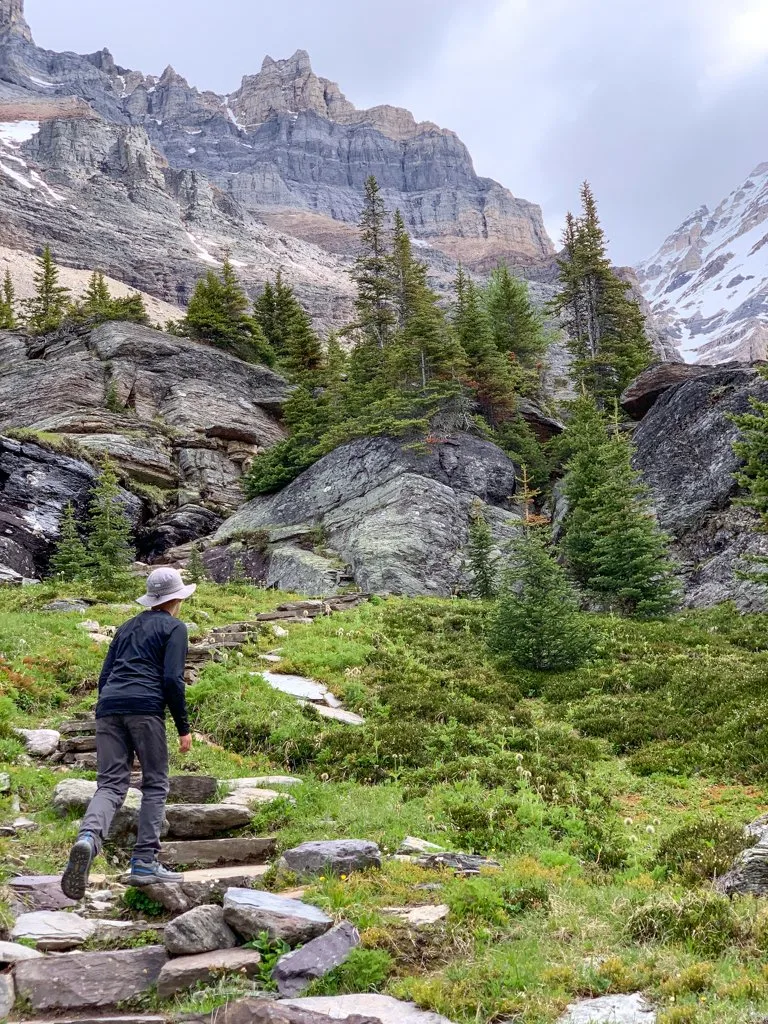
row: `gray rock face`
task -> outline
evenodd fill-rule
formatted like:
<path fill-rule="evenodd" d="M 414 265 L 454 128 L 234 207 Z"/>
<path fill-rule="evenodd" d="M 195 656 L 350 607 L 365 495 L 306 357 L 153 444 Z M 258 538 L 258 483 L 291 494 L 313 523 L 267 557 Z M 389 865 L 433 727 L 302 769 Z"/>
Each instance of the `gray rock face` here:
<path fill-rule="evenodd" d="M 236 949 L 229 948 L 181 957 L 171 960 L 164 965 L 160 973 L 157 984 L 158 995 L 162 998 L 167 998 L 177 991 L 191 987 L 199 982 L 213 980 L 227 974 L 250 977 L 258 974 L 261 958 L 256 950 Z"/>
<path fill-rule="evenodd" d="M 698 608 L 733 599 L 744 611 L 764 608 L 763 589 L 735 577 L 742 559 L 749 554 L 768 554 L 768 538 L 754 531 L 757 519 L 750 511 L 731 504 L 738 491 L 734 475 L 740 465 L 732 446 L 739 433 L 727 416 L 748 411 L 750 395 L 768 400 L 768 385 L 751 366 L 734 364 L 721 367 L 702 367 L 690 378 L 664 390 L 635 429 L 636 465 L 651 488 L 660 525 L 673 537 L 673 551 L 681 563 L 687 603 Z"/>
<path fill-rule="evenodd" d="M 247 808 L 235 805 L 217 804 L 179 804 L 167 806 L 166 811 L 170 834 L 174 838 L 204 839 L 232 829 L 240 828 L 250 824 L 251 815 Z"/>
<path fill-rule="evenodd" d="M 630 994 L 597 998 L 584 1000 L 570 1007 L 560 1019 L 558 1024 L 655 1024 L 656 1013 L 640 994 Z"/>
<path fill-rule="evenodd" d="M 510 535 L 511 501 L 516 485 L 516 470 L 510 459 L 494 445 L 466 434 L 458 434 L 434 445 L 424 454 L 409 448 L 407 442 L 384 437 L 360 439 L 336 449 L 276 495 L 255 498 L 224 523 L 215 536 L 215 542 L 224 542 L 242 532 L 304 524 L 321 526 L 328 543 L 349 564 L 356 582 L 366 591 L 381 590 L 409 595 L 450 595 L 462 578 L 463 551 L 468 535 L 469 508 L 475 496 L 486 502 L 488 518 L 500 540 Z"/>
<path fill-rule="evenodd" d="M 290 871 L 301 877 L 325 874 L 347 875 L 357 871 L 381 867 L 381 851 L 376 844 L 368 841 L 351 839 L 347 840 L 319 841 L 305 843 L 284 853 L 281 863 Z"/>
<path fill-rule="evenodd" d="M 413 1003 L 404 1002 L 388 996 L 371 994 L 365 995 L 348 995 L 328 997 L 313 997 L 286 1000 L 280 1004 L 304 1009 L 321 1014 L 325 1014 L 333 1020 L 343 1020 L 350 1016 L 358 1014 L 366 1018 L 370 1017 L 384 1024 L 453 1024 L 448 1019 L 438 1014 L 418 1009 Z"/>
<path fill-rule="evenodd" d="M 299 995 L 315 980 L 323 977 L 330 971 L 344 962 L 351 951 L 360 944 L 360 936 L 356 929 L 347 922 L 343 922 L 323 935 L 281 958 L 272 973 L 272 978 L 277 984 L 279 993 L 284 997 L 294 997 Z"/>
<path fill-rule="evenodd" d="M 12 975 L 8 974 L 0 974 L 0 1019 L 5 1020 L 10 1014 L 13 1008 L 15 1001 L 15 986 Z"/>
<path fill-rule="evenodd" d="M 29 1001 L 33 1010 L 69 1010 L 111 1006 L 135 997 L 148 990 L 156 983 L 161 970 L 168 958 L 163 946 L 150 946 L 138 949 L 104 953 L 91 953 L 75 954 L 62 958 L 48 958 L 26 961 L 16 965 L 14 972 L 18 996 Z"/>
<path fill-rule="evenodd" d="M 261 891 L 232 888 L 224 896 L 224 908 L 225 920 L 234 930 L 247 939 L 255 938 L 265 930 L 274 939 L 281 939 L 292 945 L 308 942 L 331 929 L 333 922 L 328 916 L 314 906 Z"/>
<path fill-rule="evenodd" d="M 190 775 L 178 775 L 169 777 L 169 786 L 168 803 L 179 803 L 202 804 L 207 802 L 215 796 L 218 786 L 218 780 L 212 776 Z"/>
<path fill-rule="evenodd" d="M 231 949 L 237 945 L 237 938 L 232 930 L 225 922 L 223 908 L 216 905 L 205 905 L 193 909 L 173 920 L 164 930 L 164 944 L 171 956 L 185 956 L 217 950 Z"/>
<path fill-rule="evenodd" d="M 5 941 L 0 941 L 0 965 L 12 965 L 24 960 L 40 958 L 44 955 L 40 952 L 27 946 Z"/>
<path fill-rule="evenodd" d="M 727 873 L 718 879 L 715 884 L 718 890 L 729 896 L 740 894 L 749 894 L 757 896 L 763 896 L 768 895 L 768 841 L 763 837 L 756 845 L 741 854 Z"/>
<path fill-rule="evenodd" d="M 245 888 L 252 885 L 268 870 L 266 865 L 246 865 L 234 867 L 224 867 L 194 871 L 185 871 L 183 882 L 170 884 L 162 883 L 142 887 L 142 891 L 165 907 L 169 913 L 179 915 L 199 906 L 222 902 L 226 893 L 233 888 Z"/>
<path fill-rule="evenodd" d="M 199 539 L 215 532 L 222 523 L 222 519 L 209 509 L 195 505 L 187 504 L 167 512 L 147 523 L 141 530 L 138 542 L 144 556 L 151 562 L 162 555 L 170 549 Z"/>

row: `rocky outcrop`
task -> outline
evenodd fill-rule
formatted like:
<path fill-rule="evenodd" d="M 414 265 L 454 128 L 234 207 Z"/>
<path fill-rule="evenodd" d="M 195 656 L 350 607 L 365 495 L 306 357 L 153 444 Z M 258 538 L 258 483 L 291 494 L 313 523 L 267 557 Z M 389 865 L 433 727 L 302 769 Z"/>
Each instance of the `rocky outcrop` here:
<path fill-rule="evenodd" d="M 140 556 L 158 559 L 167 549 L 211 533 L 222 522 L 220 513 L 231 511 L 243 502 L 240 478 L 254 456 L 284 437 L 278 416 L 289 389 L 283 379 L 265 367 L 248 364 L 214 348 L 127 323 L 110 323 L 93 330 L 39 340 L 8 334 L 0 336 L 0 350 L 5 357 L 0 376 L 0 430 L 23 429 L 18 438 L 0 439 L 0 521 L 5 525 L 0 540 L 0 563 L 30 578 L 44 571 L 52 542 L 56 539 L 63 508 L 71 501 L 80 517 L 85 512 L 101 456 L 110 455 L 128 486 L 152 485 L 154 499 L 125 490 L 124 501 L 136 528 Z M 157 501 L 167 507 L 158 517 Z"/>
<path fill-rule="evenodd" d="M 258 532 L 282 540 L 291 529 L 306 532 L 312 529 L 347 563 L 356 582 L 366 591 L 387 591 L 410 595 L 451 595 L 463 582 L 463 550 L 467 540 L 470 505 L 476 497 L 485 503 L 487 516 L 499 541 L 510 535 L 517 470 L 509 458 L 495 445 L 467 434 L 458 434 L 423 445 L 386 437 L 363 438 L 336 449 L 276 495 L 255 498 L 227 520 L 214 537 L 214 543 L 225 544 L 232 538 Z"/>
<path fill-rule="evenodd" d="M 721 367 L 695 367 L 692 372 L 662 368 L 650 370 L 631 386 L 623 401 L 638 416 L 644 406 L 651 404 L 635 430 L 636 464 L 651 488 L 659 523 L 673 538 L 673 550 L 681 565 L 687 601 L 692 606 L 704 607 L 732 599 L 744 610 L 762 610 L 765 606 L 764 589 L 737 577 L 737 570 L 744 567 L 744 559 L 753 554 L 768 555 L 768 536 L 757 531 L 757 515 L 733 502 L 738 490 L 734 475 L 740 465 L 732 446 L 739 432 L 728 417 L 748 410 L 750 395 L 768 401 L 768 384 L 751 365 L 731 364 Z"/>
<path fill-rule="evenodd" d="M 32 38 L 30 30 L 24 17 L 24 5 L 23 0 L 0 0 L 0 34 L 15 33 L 25 40 L 31 42 Z"/>

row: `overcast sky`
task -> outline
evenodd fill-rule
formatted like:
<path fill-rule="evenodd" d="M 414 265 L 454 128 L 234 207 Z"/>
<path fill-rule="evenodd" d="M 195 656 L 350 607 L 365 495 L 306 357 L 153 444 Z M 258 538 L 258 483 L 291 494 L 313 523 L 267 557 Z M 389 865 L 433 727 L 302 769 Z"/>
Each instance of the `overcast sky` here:
<path fill-rule="evenodd" d="M 157 74 L 169 63 L 199 88 L 234 91 L 244 73 L 258 71 L 265 53 L 278 59 L 307 48 L 317 74 L 337 81 L 357 106 L 391 103 L 409 107 L 418 117 L 455 130 L 470 147 L 478 173 L 496 178 L 518 195 L 542 204 L 550 234 L 558 238 L 565 211 L 576 204 L 579 181 L 588 177 L 594 185 L 615 261 L 630 264 L 650 255 L 687 214 L 703 203 L 715 203 L 739 184 L 757 163 L 768 160 L 764 110 L 768 93 L 768 0 L 390 0 L 374 4 L 359 0 L 293 0 L 289 5 L 263 0 L 66 0 L 26 0 L 26 15 L 39 46 L 88 52 L 107 46 L 120 64 Z"/>

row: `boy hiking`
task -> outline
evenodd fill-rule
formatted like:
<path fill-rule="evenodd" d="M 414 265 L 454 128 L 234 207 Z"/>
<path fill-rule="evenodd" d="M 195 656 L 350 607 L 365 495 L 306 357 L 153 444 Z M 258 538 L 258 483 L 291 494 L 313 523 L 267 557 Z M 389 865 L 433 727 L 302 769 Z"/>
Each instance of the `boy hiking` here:
<path fill-rule="evenodd" d="M 78 839 L 72 848 L 60 887 L 70 899 L 79 900 L 84 896 L 91 865 L 108 835 L 115 815 L 125 800 L 135 755 L 142 768 L 142 800 L 138 823 L 138 835 L 131 862 L 128 883 L 133 886 L 181 881 L 182 876 L 166 870 L 157 861 L 169 783 L 169 768 L 165 721 L 166 708 L 170 711 L 180 738 L 180 750 L 185 755 L 192 747 L 186 704 L 184 674 L 188 643 L 186 626 L 177 618 L 183 601 L 194 593 L 196 585 L 185 585 L 178 570 L 163 567 L 153 571 L 147 579 L 146 592 L 137 602 L 148 609 L 118 628 L 108 652 L 99 680 L 96 712 L 97 790 L 83 818 Z"/>

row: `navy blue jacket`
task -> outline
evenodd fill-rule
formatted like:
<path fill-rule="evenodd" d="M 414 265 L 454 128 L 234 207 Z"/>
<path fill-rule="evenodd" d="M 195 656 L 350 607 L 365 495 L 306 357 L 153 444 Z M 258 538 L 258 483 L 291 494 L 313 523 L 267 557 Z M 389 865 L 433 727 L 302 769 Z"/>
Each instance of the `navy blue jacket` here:
<path fill-rule="evenodd" d="M 100 677 L 96 719 L 111 715 L 149 715 L 163 717 L 168 707 L 180 736 L 189 734 L 190 730 L 187 714 L 184 674 L 188 647 L 188 636 L 185 624 L 164 610 L 144 612 L 125 623 L 118 629 L 109 649 Z"/>

